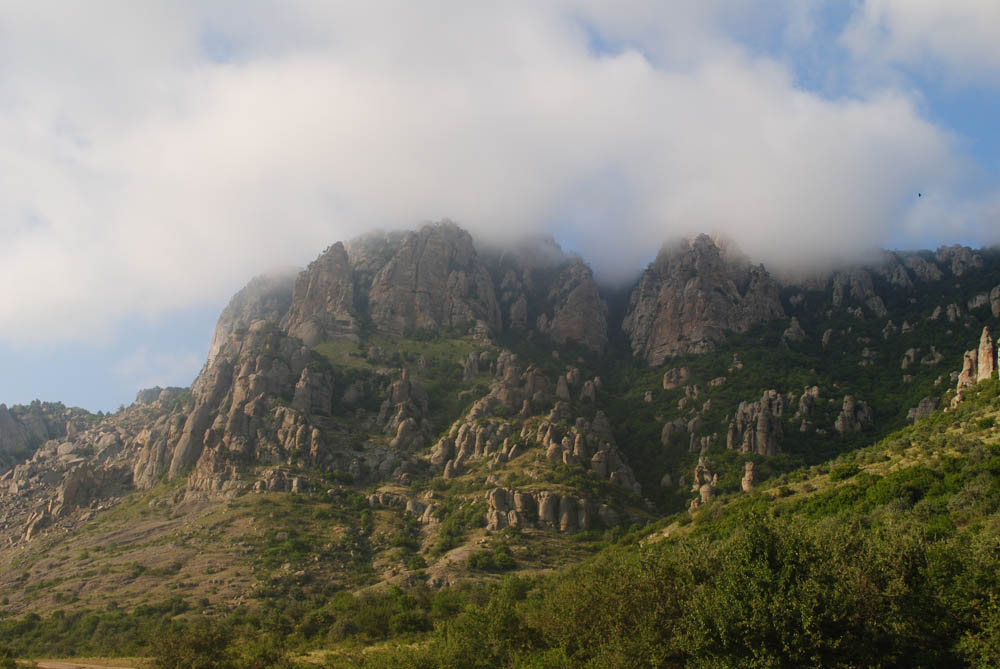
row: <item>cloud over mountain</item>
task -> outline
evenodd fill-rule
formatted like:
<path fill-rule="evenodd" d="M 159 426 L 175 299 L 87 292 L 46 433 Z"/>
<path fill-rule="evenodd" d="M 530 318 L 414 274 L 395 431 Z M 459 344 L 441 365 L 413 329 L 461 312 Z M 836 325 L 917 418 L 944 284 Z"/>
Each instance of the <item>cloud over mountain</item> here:
<path fill-rule="evenodd" d="M 610 10 L 602 3 L 365 3 L 356 6 L 264 1 L 252 3 L 111 3 L 106 5 L 6 6 L 0 9 L 0 142 L 5 178 L 0 184 L 0 331 L 6 341 L 101 337 L 127 316 L 156 314 L 228 296 L 250 276 L 277 265 L 304 264 L 328 244 L 374 227 L 409 227 L 422 220 L 450 217 L 488 241 L 550 229 L 609 278 L 632 273 L 669 237 L 703 230 L 727 233 L 753 257 L 771 263 L 813 264 L 885 244 L 963 235 L 972 240 L 988 238 L 996 200 L 988 191 L 969 192 L 964 185 L 973 168 L 948 129 L 925 118 L 918 93 L 891 82 L 854 95 L 832 96 L 803 86 L 782 45 L 803 43 L 816 30 L 812 13 L 752 3 L 627 3 Z M 863 62 L 862 36 L 874 13 L 866 4 L 848 27 L 852 53 Z M 777 35 L 773 48 L 762 49 L 748 34 Z M 936 206 L 914 200 L 933 183 Z"/>

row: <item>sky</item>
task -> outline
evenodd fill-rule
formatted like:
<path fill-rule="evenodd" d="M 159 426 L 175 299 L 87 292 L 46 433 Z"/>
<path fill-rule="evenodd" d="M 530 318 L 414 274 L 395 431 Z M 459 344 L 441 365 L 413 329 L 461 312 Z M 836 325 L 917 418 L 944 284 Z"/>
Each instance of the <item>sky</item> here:
<path fill-rule="evenodd" d="M 992 0 L 626 0 L 321 2 L 298 0 L 113 0 L 48 2 L 8 0 L 0 9 L 0 402 L 60 401 L 97 411 L 129 404 L 140 387 L 190 384 L 204 361 L 216 317 L 232 294 L 256 274 L 308 263 L 330 244 L 373 228 L 400 229 L 448 217 L 491 244 L 545 231 L 589 261 L 603 281 L 622 281 L 635 274 L 667 238 L 703 232 L 727 234 L 752 258 L 777 268 L 817 267 L 853 259 L 875 248 L 922 248 L 954 243 L 982 246 L 1000 242 L 1000 4 Z"/>

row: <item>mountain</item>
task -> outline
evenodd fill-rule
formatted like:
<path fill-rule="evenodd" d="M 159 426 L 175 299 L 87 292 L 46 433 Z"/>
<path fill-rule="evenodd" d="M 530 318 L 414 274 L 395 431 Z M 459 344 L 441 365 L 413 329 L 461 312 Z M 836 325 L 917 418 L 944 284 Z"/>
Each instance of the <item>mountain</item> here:
<path fill-rule="evenodd" d="M 1000 251 L 949 246 L 934 252 L 885 252 L 874 262 L 802 277 L 773 274 L 725 240 L 702 236 L 667 243 L 627 292 L 602 290 L 585 262 L 544 237 L 503 249 L 479 248 L 469 233 L 451 222 L 404 232 L 376 233 L 332 245 L 298 275 L 259 276 L 233 297 L 220 316 L 205 365 L 190 388 L 143 389 L 131 406 L 106 417 L 52 403 L 0 408 L 0 585 L 5 616 L 52 612 L 71 602 L 76 610 L 95 611 L 114 599 L 116 610 L 166 618 L 265 610 L 291 598 L 314 603 L 287 613 L 298 627 L 336 593 L 356 593 L 342 604 L 351 610 L 375 587 L 466 592 L 511 571 L 531 576 L 578 563 L 622 537 L 674 527 L 781 484 L 942 410 L 960 410 L 965 397 L 994 375 L 1000 301 Z M 300 642 L 382 639 L 408 627 L 330 631 L 332 622 L 313 623 Z M 426 616 L 412 622 L 417 633 L 431 624 Z M 94 643 L 94 652 L 123 652 Z"/>

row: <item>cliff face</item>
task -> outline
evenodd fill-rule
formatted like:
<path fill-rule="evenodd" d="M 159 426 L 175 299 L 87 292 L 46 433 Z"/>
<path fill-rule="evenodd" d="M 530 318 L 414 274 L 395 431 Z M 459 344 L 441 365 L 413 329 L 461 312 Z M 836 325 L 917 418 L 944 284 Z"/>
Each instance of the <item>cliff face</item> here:
<path fill-rule="evenodd" d="M 292 303 L 293 293 L 293 286 L 297 283 L 292 275 L 283 276 L 259 276 L 254 278 L 234 296 L 219 317 L 209 350 L 208 359 L 209 364 L 213 361 L 235 332 L 246 329 L 256 320 L 277 322 L 285 315 Z"/>
<path fill-rule="evenodd" d="M 573 341 L 595 352 L 602 352 L 608 341 L 607 305 L 601 295 L 591 269 L 578 257 L 564 253 L 555 241 L 548 237 L 541 237 L 524 243 L 512 250 L 488 259 L 488 265 L 497 282 L 499 301 L 503 317 L 504 329 L 532 336 L 537 333 L 546 336 L 559 346 Z"/>
<path fill-rule="evenodd" d="M 490 275 L 479 259 L 470 235 L 453 224 L 444 223 L 434 226 L 426 226 L 419 231 L 407 234 L 395 254 L 374 276 L 369 294 L 370 317 L 377 330 L 399 336 L 410 330 L 440 330 L 481 322 L 494 331 L 501 327 L 501 319 Z"/>
<path fill-rule="evenodd" d="M 313 346 L 330 337 L 355 337 L 358 332 L 358 324 L 355 314 L 355 282 L 347 251 L 342 243 L 338 242 L 329 248 L 304 271 L 300 273 L 295 282 L 288 310 L 281 321 L 282 329 L 292 336 L 297 337 L 309 346 Z"/>
<path fill-rule="evenodd" d="M 707 351 L 724 338 L 727 331 L 744 332 L 756 324 L 784 316 L 777 284 L 762 266 L 755 266 L 723 249 L 705 234 L 694 239 L 663 247 L 654 262 L 645 270 L 632 294 L 622 328 L 629 338 L 633 352 L 655 365 L 674 355 Z"/>
<path fill-rule="evenodd" d="M 508 525 L 574 531 L 627 518 L 623 500 L 674 484 L 682 470 L 659 471 L 653 484 L 647 461 L 629 461 L 645 442 L 615 437 L 614 412 L 600 374 L 613 378 L 600 357 L 564 346 L 572 343 L 600 355 L 615 329 L 589 266 L 544 238 L 501 253 L 477 251 L 470 234 L 449 222 L 410 232 L 369 235 L 330 247 L 297 276 L 258 277 L 236 294 L 220 316 L 205 366 L 190 389 L 143 390 L 132 407 L 109 418 L 83 415 L 61 408 L 0 408 L 0 530 L 15 544 L 54 524 L 68 523 L 76 511 L 106 507 L 130 490 L 151 488 L 162 480 L 184 479 L 182 499 L 225 500 L 247 490 L 300 491 L 309 486 L 305 472 L 321 473 L 347 485 L 385 487 L 378 500 L 415 501 L 400 491 L 417 477 L 433 475 L 495 489 L 486 521 L 493 530 Z M 784 283 L 782 303 L 777 280 L 727 245 L 704 236 L 664 247 L 633 288 L 621 327 L 634 354 L 655 365 L 672 356 L 724 347 L 727 334 L 782 318 L 780 345 L 806 355 L 852 357 L 866 371 L 891 359 L 904 384 L 936 371 L 949 340 L 1000 315 L 1000 284 L 979 253 L 955 247 L 932 253 L 885 253 L 877 265 L 852 267 Z M 841 414 L 815 399 L 819 392 L 803 394 L 793 426 L 783 407 L 794 399 L 788 388 L 763 392 L 736 356 L 706 379 L 685 368 L 666 370 L 661 387 L 638 394 L 666 448 L 705 456 L 720 445 L 765 458 L 798 439 L 845 435 L 872 428 L 879 407 L 846 394 Z M 960 389 L 993 374 L 996 344 L 985 335 L 963 374 L 956 376 Z M 598 484 L 602 498 L 552 479 L 565 468 Z M 505 335 L 524 339 L 539 357 L 520 361 L 501 345 Z M 716 390 L 735 383 L 745 390 L 738 406 Z M 695 476 L 699 494 L 715 489 L 706 469 Z M 433 345 L 406 340 L 406 334 L 442 333 Z M 424 499 L 420 522 L 433 523 L 430 499 Z M 921 287 L 935 281 L 935 296 L 921 303 Z M 925 393 L 945 382 L 924 379 Z"/>

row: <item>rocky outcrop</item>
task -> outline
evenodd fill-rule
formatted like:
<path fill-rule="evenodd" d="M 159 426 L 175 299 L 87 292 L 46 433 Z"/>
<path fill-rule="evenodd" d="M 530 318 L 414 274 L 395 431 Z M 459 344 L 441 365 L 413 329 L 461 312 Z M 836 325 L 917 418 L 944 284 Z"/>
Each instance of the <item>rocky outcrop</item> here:
<path fill-rule="evenodd" d="M 594 351 L 601 352 L 607 343 L 607 307 L 601 296 L 591 270 L 579 257 L 565 253 L 551 237 L 538 237 L 524 240 L 513 248 L 502 253 L 488 254 L 483 258 L 497 282 L 496 292 L 503 316 L 504 326 L 506 330 L 543 333 L 560 345 L 574 341 Z"/>
<path fill-rule="evenodd" d="M 884 318 L 889 313 L 882 299 L 875 291 L 871 274 L 866 270 L 858 268 L 853 270 L 842 272 L 835 272 L 832 278 L 832 298 L 834 307 L 840 307 L 844 305 L 845 294 L 849 294 L 852 299 L 864 305 L 876 318 Z"/>
<path fill-rule="evenodd" d="M 490 275 L 478 257 L 471 237 L 466 231 L 451 223 L 440 223 L 405 235 L 399 248 L 388 262 L 374 276 L 369 294 L 370 316 L 376 328 L 389 334 L 400 335 L 413 330 L 438 330 L 468 326 L 480 321 L 492 330 L 498 330 L 502 322 Z"/>
<path fill-rule="evenodd" d="M 537 329 L 561 345 L 571 340 L 581 344 L 594 351 L 602 351 L 607 343 L 607 325 L 606 321 L 607 307 L 600 295 L 591 271 L 582 261 L 576 260 L 559 273 L 547 295 L 547 309 L 537 318 Z"/>
<path fill-rule="evenodd" d="M 982 381 L 990 379 L 997 368 L 1000 354 L 987 326 L 983 328 L 978 347 L 965 352 L 963 359 L 963 367 L 957 375 L 956 394 L 952 400 L 952 407 L 956 406 L 964 397 L 964 391 L 975 386 Z"/>
<path fill-rule="evenodd" d="M 955 277 L 961 277 L 971 270 L 981 269 L 984 264 L 984 260 L 980 254 L 967 247 L 959 245 L 955 245 L 947 247 L 942 247 L 937 250 L 935 254 L 935 260 L 939 263 L 948 267 Z"/>
<path fill-rule="evenodd" d="M 579 371 L 571 366 L 554 382 L 533 366 L 523 368 L 515 355 L 502 351 L 494 366 L 494 380 L 488 394 L 474 403 L 467 413 L 453 424 L 447 434 L 439 439 L 431 449 L 430 460 L 433 465 L 443 468 L 444 479 L 458 476 L 475 463 L 482 462 L 495 471 L 506 463 L 521 457 L 528 449 L 539 447 L 544 461 L 588 470 L 596 477 L 607 480 L 637 493 L 642 492 L 632 470 L 625 461 L 616 445 L 608 419 L 602 411 L 597 411 L 592 420 L 579 416 L 574 419 L 571 386 L 580 387 Z M 536 414 L 536 408 L 549 405 L 554 401 L 548 414 Z M 583 387 L 596 389 L 598 379 L 584 382 Z M 589 397 L 587 390 L 581 390 L 581 398 Z"/>
<path fill-rule="evenodd" d="M 496 488 L 487 492 L 488 510 L 486 516 L 486 530 L 491 531 L 501 530 L 507 527 L 545 529 L 567 533 L 588 530 L 598 524 L 607 528 L 619 524 L 620 515 L 606 504 L 596 504 L 583 497 L 544 490 L 540 491 L 523 491 L 501 488 Z"/>
<path fill-rule="evenodd" d="M 757 482 L 756 464 L 750 460 L 745 463 L 745 472 L 741 482 L 741 489 L 745 492 L 754 488 Z"/>
<path fill-rule="evenodd" d="M 908 410 L 907 418 L 915 422 L 924 418 L 932 414 L 936 411 L 939 405 L 939 399 L 931 397 L 924 397 L 919 402 L 917 406 Z"/>
<path fill-rule="evenodd" d="M 356 338 L 359 328 L 355 312 L 355 288 L 353 272 L 345 246 L 339 242 L 330 247 L 314 261 L 295 280 L 290 307 L 281 322 L 282 329 L 290 335 L 300 338 L 308 346 L 314 346 L 326 339 L 336 337 Z"/>
<path fill-rule="evenodd" d="M 780 453 L 783 434 L 781 419 L 785 410 L 785 401 L 783 395 L 774 390 L 764 391 L 761 400 L 754 402 L 741 402 L 733 419 L 730 423 L 727 436 L 727 447 L 731 450 L 735 449 L 741 452 L 772 456 Z"/>
<path fill-rule="evenodd" d="M 5 404 L 0 404 L 0 466 L 2 466 L 2 460 L 4 456 L 10 456 L 27 451 L 29 442 L 29 432 L 10 412 Z"/>
<path fill-rule="evenodd" d="M 246 330 L 253 322 L 261 320 L 273 323 L 279 322 L 292 304 L 292 291 L 296 281 L 292 274 L 270 276 L 264 275 L 254 278 L 232 298 L 218 319 L 209 350 L 207 364 L 211 364 L 235 333 Z"/>
<path fill-rule="evenodd" d="M 663 247 L 655 260 L 645 271 L 630 298 L 628 310 L 622 326 L 629 338 L 633 352 L 655 365 L 674 355 L 707 351 L 724 338 L 727 332 L 744 332 L 754 325 L 784 316 L 776 283 L 761 265 L 753 265 L 726 246 L 721 247 L 705 234 L 691 240 Z"/>
<path fill-rule="evenodd" d="M 976 382 L 980 382 L 991 378 L 997 366 L 997 354 L 996 345 L 990 333 L 988 328 L 984 327 L 981 336 L 978 350 Z"/>
<path fill-rule="evenodd" d="M 696 493 L 698 496 L 690 502 L 689 508 L 689 512 L 693 513 L 701 506 L 706 504 L 712 500 L 715 496 L 718 484 L 718 475 L 710 471 L 708 467 L 704 456 L 700 456 L 694 471 L 691 492 Z"/>
<path fill-rule="evenodd" d="M 801 342 L 806 340 L 807 336 L 796 317 L 792 317 L 788 328 L 783 332 L 782 339 L 785 343 L 792 342 Z"/>
<path fill-rule="evenodd" d="M 182 397 L 188 390 L 187 388 L 175 387 L 162 388 L 158 386 L 140 390 L 137 394 L 134 404 L 141 405 L 151 405 L 157 403 L 165 406 L 169 403 Z"/>
<path fill-rule="evenodd" d="M 866 402 L 858 400 L 852 395 L 845 395 L 842 406 L 842 410 L 835 421 L 834 429 L 841 434 L 859 431 L 868 427 L 872 424 L 873 418 L 873 414 L 871 409 Z"/>

